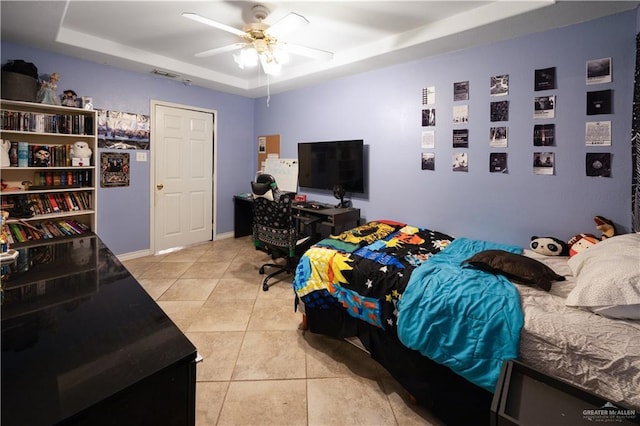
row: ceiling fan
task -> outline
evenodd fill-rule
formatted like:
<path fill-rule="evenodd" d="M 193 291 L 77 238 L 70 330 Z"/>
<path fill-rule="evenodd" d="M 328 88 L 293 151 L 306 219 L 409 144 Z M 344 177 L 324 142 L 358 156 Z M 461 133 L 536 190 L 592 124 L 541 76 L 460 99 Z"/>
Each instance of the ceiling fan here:
<path fill-rule="evenodd" d="M 288 43 L 281 40 L 282 37 L 309 23 L 305 17 L 299 14 L 291 12 L 271 26 L 262 22 L 270 13 L 269 9 L 262 5 L 254 5 L 251 10 L 256 21 L 248 24 L 241 30 L 213 20 L 195 13 L 186 12 L 182 13 L 183 17 L 196 21 L 241 37 L 243 41 L 229 45 L 200 52 L 195 54 L 196 57 L 207 57 L 240 49 L 240 53 L 234 55 L 234 59 L 241 69 L 256 66 L 259 62 L 265 74 L 276 75 L 280 73 L 282 65 L 288 61 L 288 54 L 291 53 L 315 59 L 330 59 L 334 53 L 314 48 Z"/>

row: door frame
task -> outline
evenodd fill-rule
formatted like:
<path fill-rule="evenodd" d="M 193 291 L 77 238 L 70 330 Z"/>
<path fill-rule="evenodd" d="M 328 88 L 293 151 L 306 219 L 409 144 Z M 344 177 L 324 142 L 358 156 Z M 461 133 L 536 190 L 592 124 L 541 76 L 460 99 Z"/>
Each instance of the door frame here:
<path fill-rule="evenodd" d="M 150 159 L 150 180 L 149 192 L 150 200 L 150 251 L 156 255 L 155 220 L 155 186 L 156 168 L 154 150 L 157 142 L 156 137 L 156 119 L 155 106 L 161 106 L 194 111 L 212 114 L 213 118 L 212 132 L 213 132 L 212 181 L 212 232 L 211 239 L 216 240 L 217 208 L 217 204 L 216 200 L 217 192 L 217 155 L 218 151 L 217 146 L 217 110 L 209 109 L 198 107 L 151 99 L 150 104 L 150 147 L 149 151 Z"/>

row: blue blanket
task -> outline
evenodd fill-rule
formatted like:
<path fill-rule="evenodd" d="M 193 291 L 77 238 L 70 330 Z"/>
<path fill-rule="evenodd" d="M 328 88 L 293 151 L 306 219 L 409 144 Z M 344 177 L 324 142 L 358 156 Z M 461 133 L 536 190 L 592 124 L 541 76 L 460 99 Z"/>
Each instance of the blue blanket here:
<path fill-rule="evenodd" d="M 461 262 L 484 250 L 502 250 L 521 254 L 521 248 L 483 241 L 460 238 L 453 241 L 448 247 L 414 270 L 406 289 L 398 305 L 398 318 L 397 329 L 399 338 L 404 345 L 416 350 L 433 360 L 448 367 L 471 382 L 494 393 L 503 360 L 515 359 L 518 355 L 520 331 L 523 325 L 523 316 L 517 290 L 504 276 L 491 274 L 474 268 L 468 265 L 461 266 Z"/>

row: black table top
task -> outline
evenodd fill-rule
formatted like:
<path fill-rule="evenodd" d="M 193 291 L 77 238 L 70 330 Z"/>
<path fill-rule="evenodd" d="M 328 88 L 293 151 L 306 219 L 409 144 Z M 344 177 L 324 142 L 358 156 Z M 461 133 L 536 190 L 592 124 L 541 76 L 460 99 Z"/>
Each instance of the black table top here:
<path fill-rule="evenodd" d="M 8 273 L 3 279 L 4 298 L 1 310 L 1 383 L 2 425 L 43 425 L 57 423 L 97 403 L 168 366 L 186 359 L 195 359 L 197 350 L 97 236 L 81 236 L 60 242 L 45 243 L 20 250 L 16 263 L 8 267 Z"/>

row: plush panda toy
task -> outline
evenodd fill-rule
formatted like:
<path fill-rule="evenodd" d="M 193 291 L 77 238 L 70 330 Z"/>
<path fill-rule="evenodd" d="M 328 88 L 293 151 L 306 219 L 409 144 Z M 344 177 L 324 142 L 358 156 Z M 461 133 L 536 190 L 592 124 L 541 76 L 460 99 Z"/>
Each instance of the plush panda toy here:
<path fill-rule="evenodd" d="M 533 236 L 530 243 L 530 247 L 534 252 L 548 256 L 569 256 L 569 248 L 568 244 L 561 240 L 553 237 L 543 237 Z"/>

